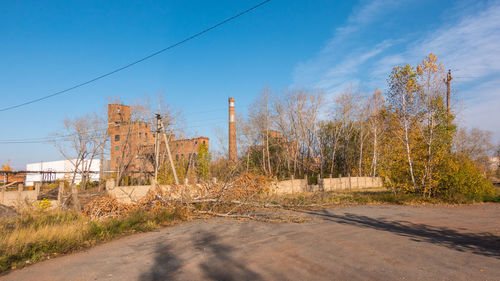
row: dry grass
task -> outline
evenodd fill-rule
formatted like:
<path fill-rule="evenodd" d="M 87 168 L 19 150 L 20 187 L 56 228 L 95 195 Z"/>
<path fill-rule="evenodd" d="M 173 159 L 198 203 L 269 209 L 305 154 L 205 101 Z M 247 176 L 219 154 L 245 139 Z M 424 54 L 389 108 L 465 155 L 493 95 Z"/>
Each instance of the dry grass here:
<path fill-rule="evenodd" d="M 415 194 L 409 194 L 401 193 L 395 194 L 390 191 L 384 190 L 367 190 L 363 191 L 342 191 L 326 192 L 304 193 L 273 198 L 272 203 L 274 204 L 283 206 L 287 208 L 307 208 L 311 207 L 318 208 L 318 207 L 322 208 L 334 206 L 354 204 L 386 204 L 409 205 L 421 205 L 444 204 L 465 204 L 476 203 L 476 202 L 463 196 L 457 196 L 451 199 L 432 198 L 428 198 Z"/>
<path fill-rule="evenodd" d="M 0 224 L 0 272 L 22 267 L 29 264 L 91 246 L 102 241 L 106 241 L 123 234 L 130 233 L 148 231 L 186 219 L 182 212 L 175 209 L 154 212 L 134 211 L 123 217 L 94 221 L 81 214 L 67 211 L 30 211 L 16 218 L 3 220 Z"/>

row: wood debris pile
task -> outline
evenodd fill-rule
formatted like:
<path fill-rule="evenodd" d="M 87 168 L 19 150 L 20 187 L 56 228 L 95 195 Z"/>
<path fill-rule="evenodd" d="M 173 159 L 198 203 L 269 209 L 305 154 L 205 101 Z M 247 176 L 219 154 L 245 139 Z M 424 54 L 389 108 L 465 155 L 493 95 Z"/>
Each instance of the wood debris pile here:
<path fill-rule="evenodd" d="M 197 212 L 222 216 L 230 216 L 235 213 L 244 214 L 250 213 L 257 207 L 264 207 L 265 203 L 262 203 L 260 199 L 266 198 L 268 194 L 272 179 L 268 177 L 260 175 L 256 175 L 248 173 L 245 173 L 234 177 L 232 181 L 216 184 L 212 184 L 206 187 L 207 191 L 206 196 L 198 200 Z"/>
<path fill-rule="evenodd" d="M 94 220 L 110 217 L 117 217 L 124 216 L 133 211 L 140 210 L 155 212 L 167 209 L 176 209 L 181 207 L 192 212 L 211 214 L 220 213 L 229 214 L 237 212 L 246 212 L 255 207 L 255 202 L 251 201 L 262 195 L 266 195 L 272 180 L 268 177 L 246 173 L 236 176 L 231 182 L 214 183 L 210 183 L 194 186 L 195 190 L 185 190 L 185 186 L 173 186 L 168 189 L 156 188 L 149 190 L 147 194 L 140 200 L 134 203 L 119 203 L 116 199 L 108 197 L 100 197 L 93 200 L 87 204 L 82 212 L 88 217 Z"/>
<path fill-rule="evenodd" d="M 143 197 L 136 205 L 135 203 L 136 208 L 143 210 L 152 211 L 158 211 L 162 209 L 173 207 L 175 201 L 171 200 L 169 194 L 161 189 L 157 188 L 153 190 L 149 190 L 145 197 Z"/>
<path fill-rule="evenodd" d="M 83 214 L 93 220 L 103 219 L 109 217 L 119 217 L 127 215 L 131 212 L 138 210 L 153 211 L 153 212 L 168 208 L 173 208 L 177 202 L 168 199 L 167 193 L 159 189 L 155 189 L 148 192 L 145 197 L 136 203 L 120 203 L 114 198 L 108 197 L 106 196 L 97 198 L 89 202 L 82 211 Z"/>
<path fill-rule="evenodd" d="M 115 198 L 105 197 L 100 197 L 95 199 L 88 203 L 82 211 L 82 213 L 93 220 L 101 219 L 108 217 L 117 217 L 122 216 L 127 214 L 135 208 L 134 204 L 129 204 L 119 203 Z"/>
<path fill-rule="evenodd" d="M 208 197 L 213 198 L 217 198 L 223 201 L 243 200 L 256 195 L 261 194 L 265 194 L 269 191 L 269 187 L 272 180 L 271 178 L 265 176 L 252 174 L 248 173 L 244 173 L 235 177 L 233 181 L 212 185 L 208 189 Z"/>

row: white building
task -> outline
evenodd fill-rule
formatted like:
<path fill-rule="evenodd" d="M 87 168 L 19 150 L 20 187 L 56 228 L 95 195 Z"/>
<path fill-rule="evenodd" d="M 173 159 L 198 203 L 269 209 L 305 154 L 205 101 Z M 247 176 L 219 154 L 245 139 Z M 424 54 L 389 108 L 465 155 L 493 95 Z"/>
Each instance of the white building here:
<path fill-rule="evenodd" d="M 26 164 L 26 171 L 28 171 L 25 181 L 25 186 L 32 186 L 36 182 L 52 182 L 56 180 L 66 180 L 71 181 L 75 168 L 76 158 L 71 160 L 63 160 L 44 162 L 32 163 Z M 101 163 L 100 159 L 93 159 L 91 163 L 90 160 L 86 160 L 76 169 L 77 173 L 75 179 L 75 183 L 78 184 L 81 182 L 81 173 L 82 167 L 87 167 L 90 165 L 89 171 L 90 171 L 89 177 L 91 181 L 98 181 L 100 176 L 101 167 Z M 109 171 L 110 164 L 110 160 L 103 160 L 103 172 Z"/>

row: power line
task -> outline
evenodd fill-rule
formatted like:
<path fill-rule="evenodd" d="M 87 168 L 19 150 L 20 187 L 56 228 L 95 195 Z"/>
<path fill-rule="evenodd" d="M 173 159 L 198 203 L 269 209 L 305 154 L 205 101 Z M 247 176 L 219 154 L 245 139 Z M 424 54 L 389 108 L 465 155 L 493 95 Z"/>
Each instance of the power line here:
<path fill-rule="evenodd" d="M 218 23 L 195 34 L 190 36 L 167 47 L 121 67 L 116 69 L 94 78 L 68 88 L 45 96 L 19 104 L 7 107 L 0 109 L 0 112 L 2 112 L 10 110 L 41 101 L 73 90 L 94 82 L 121 71 L 131 67 L 135 65 L 151 58 L 164 52 L 196 38 L 214 29 L 239 17 L 271 1 L 272 0 L 266 0 L 256 5 L 241 12 Z"/>
<path fill-rule="evenodd" d="M 108 128 L 99 128 L 97 129 L 91 129 L 77 132 L 64 135 L 56 135 L 43 137 L 39 137 L 19 139 L 0 139 L 0 143 L 32 143 L 30 142 L 38 143 L 49 142 L 53 140 L 68 138 L 76 135 L 89 133 L 101 131 L 105 133 L 100 136 L 107 135 Z M 190 121 L 190 122 L 195 124 L 204 123 L 208 121 L 221 121 L 226 119 L 222 117 L 218 117 L 216 118 L 207 118 Z M 151 117 L 147 118 L 142 118 L 138 120 L 134 121 L 128 121 L 120 124 L 130 125 L 134 123 L 139 122 L 147 123 L 152 125 L 150 121 L 154 120 L 156 117 Z M 193 127 L 200 127 L 197 125 L 195 126 L 179 127 L 179 129 L 185 129 Z M 143 130 L 137 130 L 135 129 L 130 132 L 138 132 Z M 178 123 L 172 123 L 168 125 L 174 126 Z M 210 111 L 215 111 L 214 109 Z M 204 112 L 209 112 L 208 110 Z"/>
<path fill-rule="evenodd" d="M 58 136 L 34 138 L 28 139 L 20 139 L 0 140 L 0 144 L 24 144 L 51 143 L 55 141 L 67 141 L 71 140 L 71 137 L 77 136 L 79 133 L 72 133 L 73 134 L 62 135 Z M 197 128 L 213 125 L 220 124 L 220 122 L 213 122 L 216 121 L 222 121 L 226 118 L 212 118 L 208 119 L 200 120 L 193 122 L 195 125 L 182 127 L 178 127 L 177 130 Z M 81 133 L 86 133 L 102 131 L 105 132 L 95 136 L 107 136 L 107 128 L 102 129 L 94 129 L 86 131 L 80 132 Z M 117 135 L 123 136 L 128 135 L 144 131 L 140 129 L 133 129 L 127 132 Z M 173 123 L 169 125 L 175 126 L 177 124 Z"/>

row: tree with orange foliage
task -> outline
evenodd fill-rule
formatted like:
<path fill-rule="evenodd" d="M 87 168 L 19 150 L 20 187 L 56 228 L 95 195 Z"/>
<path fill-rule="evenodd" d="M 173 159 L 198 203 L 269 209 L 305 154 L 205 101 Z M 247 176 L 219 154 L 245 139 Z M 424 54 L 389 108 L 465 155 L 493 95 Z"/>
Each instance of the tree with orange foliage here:
<path fill-rule="evenodd" d="M 11 166 L 10 165 L 10 159 L 8 159 L 7 162 L 7 164 L 1 166 L 1 171 L 11 171 L 13 170 Z"/>

